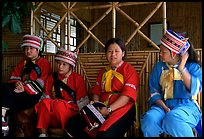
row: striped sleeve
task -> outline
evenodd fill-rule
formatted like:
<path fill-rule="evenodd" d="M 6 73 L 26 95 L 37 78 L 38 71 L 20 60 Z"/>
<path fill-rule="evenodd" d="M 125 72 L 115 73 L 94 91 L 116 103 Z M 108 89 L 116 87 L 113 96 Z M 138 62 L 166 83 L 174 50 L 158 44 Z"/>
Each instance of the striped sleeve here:
<path fill-rule="evenodd" d="M 42 79 L 38 78 L 37 80 L 33 81 L 26 81 L 24 85 L 25 90 L 27 93 L 32 95 L 36 95 L 43 92 L 44 85 L 44 81 Z"/>

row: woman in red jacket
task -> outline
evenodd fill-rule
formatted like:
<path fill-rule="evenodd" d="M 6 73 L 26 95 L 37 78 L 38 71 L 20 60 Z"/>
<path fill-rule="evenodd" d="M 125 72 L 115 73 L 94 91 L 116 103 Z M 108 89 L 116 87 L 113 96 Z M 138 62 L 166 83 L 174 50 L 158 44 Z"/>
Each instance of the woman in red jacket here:
<path fill-rule="evenodd" d="M 44 137 L 48 136 L 47 134 L 47 130 L 49 126 L 56 127 L 61 127 L 63 130 L 65 127 L 65 125 L 71 117 L 77 114 L 81 108 L 89 103 L 86 86 L 84 82 L 84 80 L 82 76 L 73 71 L 75 67 L 77 58 L 76 54 L 70 51 L 61 48 L 56 54 L 55 59 L 57 63 L 57 73 L 53 73 L 53 75 L 49 76 L 45 86 L 45 89 L 44 98 L 37 104 L 35 108 L 38 115 L 38 119 L 37 128 L 38 128 L 40 133 L 39 137 Z"/>
<path fill-rule="evenodd" d="M 125 45 L 121 39 L 117 38 L 112 38 L 106 42 L 105 47 L 105 51 L 106 57 L 109 63 L 109 65 L 101 69 L 96 80 L 96 83 L 92 90 L 92 102 L 96 102 L 99 101 L 105 104 L 106 106 L 99 109 L 100 113 L 105 117 L 107 117 L 105 121 L 99 128 L 97 133 L 97 137 L 123 137 L 125 133 L 133 122 L 135 118 L 135 104 L 137 96 L 137 90 L 139 86 L 139 77 L 136 71 L 133 66 L 123 60 L 126 54 Z"/>
<path fill-rule="evenodd" d="M 41 51 L 42 53 L 43 47 L 43 39 L 33 35 L 25 35 L 23 38 L 23 42 L 21 46 L 23 48 L 25 56 L 16 66 L 11 74 L 10 81 L 7 83 L 3 83 L 1 87 L 2 103 L 2 130 L 5 136 L 8 132 L 9 128 L 8 129 L 8 125 L 7 116 L 10 114 L 6 111 L 13 112 L 20 111 L 28 109 L 34 107 L 36 103 L 38 103 L 43 91 L 45 82 L 49 74 L 51 74 L 52 69 L 48 60 L 40 56 Z"/>

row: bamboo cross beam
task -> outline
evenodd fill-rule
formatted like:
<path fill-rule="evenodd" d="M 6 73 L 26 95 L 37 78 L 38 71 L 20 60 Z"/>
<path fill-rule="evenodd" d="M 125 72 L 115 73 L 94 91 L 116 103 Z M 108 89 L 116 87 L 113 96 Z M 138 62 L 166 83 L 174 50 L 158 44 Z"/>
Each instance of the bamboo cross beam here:
<path fill-rule="evenodd" d="M 105 5 L 91 6 L 86 6 L 78 8 L 74 8 L 70 11 L 72 12 L 83 9 L 91 10 L 94 9 L 101 9 L 108 8 L 112 7 L 112 3 L 110 1 L 109 4 Z M 121 3 L 117 2 L 115 5 L 114 3 L 115 7 L 129 6 L 132 5 L 130 6 L 134 5 L 138 5 L 151 4 L 156 3 L 157 2 L 127 2 Z"/>
<path fill-rule="evenodd" d="M 72 12 L 83 9 L 91 10 L 94 9 L 101 9 L 108 8 L 112 7 L 112 4 L 108 4 L 110 5 L 106 5 L 92 6 L 87 6 L 78 8 L 74 8 L 70 11 Z"/>
<path fill-rule="evenodd" d="M 73 9 L 73 8 L 77 3 L 78 2 L 74 2 L 70 7 L 70 10 Z"/>
<path fill-rule="evenodd" d="M 140 25 L 128 15 L 121 9 L 117 7 L 116 6 L 116 10 L 126 17 L 126 18 L 132 22 L 134 23 L 132 24 L 136 24 L 134 25 L 138 27 Z M 140 35 L 146 40 L 154 47 L 159 50 L 160 48 L 150 39 L 143 33 L 139 30 L 138 31 L 139 36 Z M 126 43 L 126 46 L 128 43 L 130 42 Z"/>
<path fill-rule="evenodd" d="M 65 2 L 61 2 L 61 4 L 66 10 L 67 8 L 67 6 L 63 3 Z M 68 3 L 70 3 L 69 1 Z"/>
<path fill-rule="evenodd" d="M 35 13 L 40 7 L 44 2 L 40 2 L 35 9 L 34 12 Z"/>
<path fill-rule="evenodd" d="M 42 28 L 46 33 L 47 35 L 49 32 L 47 30 L 38 19 L 35 15 L 34 17 L 37 22 Z M 61 47 L 49 36 L 47 36 L 51 42 L 55 44 L 59 49 Z"/>
<path fill-rule="evenodd" d="M 150 4 L 157 3 L 155 2 L 123 2 L 125 3 L 121 3 L 117 4 L 117 7 L 128 6 L 139 5 Z"/>
<path fill-rule="evenodd" d="M 47 36 L 49 36 L 49 37 L 53 34 L 54 30 L 58 27 L 67 15 L 67 11 L 63 16 L 57 23 L 49 33 Z"/>
<path fill-rule="evenodd" d="M 89 30 L 77 16 L 72 12 L 71 11 L 71 15 L 75 17 L 76 19 L 85 30 L 95 39 L 98 43 L 104 47 L 105 47 L 103 43 Z"/>
<path fill-rule="evenodd" d="M 109 14 L 112 9 L 112 7 L 111 7 L 97 20 L 89 29 L 90 31 L 101 21 Z M 89 33 L 86 38 L 79 44 L 75 50 L 76 51 L 86 42 L 91 35 Z"/>
<path fill-rule="evenodd" d="M 126 46 L 130 41 L 134 36 L 135 36 L 138 31 L 139 30 L 140 30 L 143 25 L 151 18 L 154 14 L 161 6 L 163 2 L 160 2 L 156 7 L 145 19 L 140 25 L 138 28 L 137 26 L 137 28 L 128 39 L 126 43 Z"/>

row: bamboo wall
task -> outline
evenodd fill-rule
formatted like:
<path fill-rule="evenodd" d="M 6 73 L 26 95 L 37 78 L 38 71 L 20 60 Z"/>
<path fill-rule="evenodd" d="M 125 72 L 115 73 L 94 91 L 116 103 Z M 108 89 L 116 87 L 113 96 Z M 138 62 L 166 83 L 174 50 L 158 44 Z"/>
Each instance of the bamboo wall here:
<path fill-rule="evenodd" d="M 166 2 L 166 10 L 167 20 L 169 27 L 176 32 L 187 32 L 195 48 L 202 48 L 202 2 Z M 158 3 L 157 2 L 150 4 L 131 5 L 119 7 L 122 10 L 127 14 L 126 16 L 122 15 L 118 10 L 116 13 L 116 37 L 120 37 L 125 41 L 137 27 L 134 23 L 129 21 L 127 17 L 128 16 L 134 20 L 139 24 L 141 24 L 148 14 L 152 12 L 152 11 Z M 103 8 L 90 8 L 86 6 L 101 6 L 109 4 L 108 2 L 80 2 L 75 5 L 76 11 L 72 11 L 83 21 L 89 23 L 86 28 L 90 28 L 104 13 L 107 9 Z M 31 16 L 24 19 L 21 26 L 23 32 L 19 34 L 12 34 L 8 29 L 4 28 L 2 30 L 2 39 L 8 43 L 8 52 L 21 52 L 21 49 L 19 47 L 22 41 L 22 36 L 25 34 L 29 34 L 31 29 Z M 112 33 L 112 20 L 111 13 L 92 29 L 93 34 L 98 38 L 104 43 L 107 39 L 111 37 Z M 137 33 L 135 37 L 130 41 L 127 47 L 129 51 L 142 51 L 151 50 L 154 48 L 149 45 L 147 41 Z M 140 30 L 149 38 L 149 24 L 154 23 L 163 22 L 161 17 L 162 13 L 162 9 L 160 8 Z M 90 36 L 86 43 L 87 50 L 82 50 L 79 52 L 102 52 L 105 50 Z M 54 13 L 58 14 L 62 14 L 62 10 L 63 8 L 60 2 L 45 2 L 41 7 L 48 7 L 48 9 Z M 80 36 L 78 44 L 85 38 L 87 34 L 85 36 Z"/>
<path fill-rule="evenodd" d="M 149 96 L 148 80 L 154 65 L 159 59 L 159 51 L 128 51 L 125 61 L 126 61 L 133 65 L 133 66 L 137 72 L 140 78 L 139 89 L 138 88 L 137 108 L 137 112 L 138 114 L 136 118 L 137 120 L 134 126 L 133 124 L 131 128 L 128 133 L 127 131 L 127 136 L 141 136 L 140 130 L 139 127 L 139 119 L 141 114 L 145 112 L 148 108 L 148 104 L 147 103 Z M 106 59 L 104 53 L 82 53 L 78 55 L 79 57 L 77 65 L 76 72 L 80 73 L 83 76 L 87 86 L 89 93 L 90 89 L 94 86 L 97 75 L 100 69 L 108 64 Z M 17 63 L 22 57 L 22 54 L 15 54 L 15 58 L 13 55 L 5 55 L 2 60 L 3 65 L 2 74 L 2 81 L 4 82 L 8 81 L 11 72 Z M 44 57 L 49 60 L 54 71 L 55 64 L 53 55 L 47 55 Z M 198 54 L 200 62 L 202 63 L 202 49 L 197 49 Z M 201 93 L 198 97 L 198 102 L 202 110 L 202 97 Z"/>

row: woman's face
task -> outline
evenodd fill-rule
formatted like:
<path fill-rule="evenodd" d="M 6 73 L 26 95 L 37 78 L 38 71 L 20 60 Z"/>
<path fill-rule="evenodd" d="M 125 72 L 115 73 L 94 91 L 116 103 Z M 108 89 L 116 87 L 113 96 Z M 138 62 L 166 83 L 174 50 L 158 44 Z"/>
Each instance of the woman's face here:
<path fill-rule="evenodd" d="M 24 48 L 24 52 L 26 56 L 26 57 L 30 58 L 32 60 L 36 59 L 39 55 L 39 53 L 37 49 L 33 47 L 29 46 L 27 46 Z"/>
<path fill-rule="evenodd" d="M 118 44 L 114 43 L 114 44 L 109 45 L 108 49 L 106 53 L 106 57 L 108 61 L 111 66 L 117 66 L 121 62 L 123 57 L 124 57 L 125 52 L 122 52 L 122 51 Z"/>
<path fill-rule="evenodd" d="M 170 52 L 168 48 L 161 44 L 160 49 L 160 54 L 159 52 L 160 58 L 163 62 L 166 62 L 170 64 L 176 64 L 178 61 L 178 56 L 176 55 L 174 59 L 172 57 Z"/>
<path fill-rule="evenodd" d="M 62 75 L 66 75 L 69 71 L 70 69 L 70 65 L 68 63 L 58 60 L 57 61 L 57 72 Z"/>

